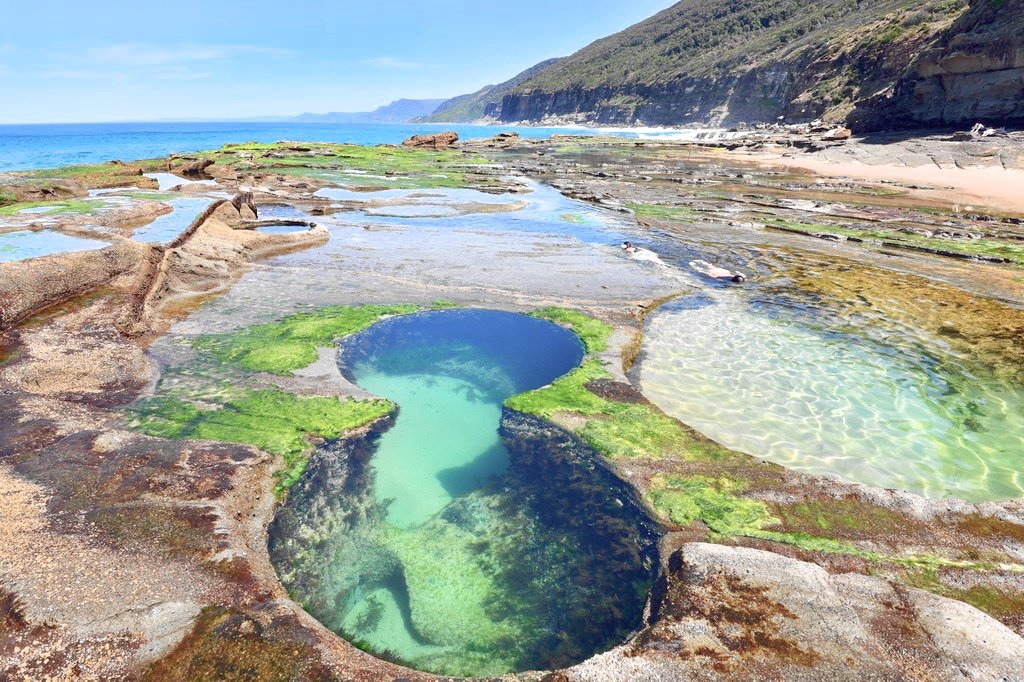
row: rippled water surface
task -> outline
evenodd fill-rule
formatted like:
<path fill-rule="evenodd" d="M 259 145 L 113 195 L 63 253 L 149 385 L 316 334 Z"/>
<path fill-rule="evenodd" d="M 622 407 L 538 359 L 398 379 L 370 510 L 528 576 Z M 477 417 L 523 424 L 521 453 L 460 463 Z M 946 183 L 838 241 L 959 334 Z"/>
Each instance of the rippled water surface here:
<path fill-rule="evenodd" d="M 1024 385 L 927 335 L 917 338 L 883 320 L 858 319 L 859 327 L 833 319 L 826 310 L 804 309 L 800 318 L 774 301 L 728 289 L 692 296 L 666 307 L 648 323 L 641 382 L 644 392 L 668 412 L 726 445 L 796 469 L 857 482 L 910 491 L 933 497 L 955 496 L 973 500 L 1005 499 L 1024 495 Z"/>
<path fill-rule="evenodd" d="M 272 543 L 272 553 L 290 591 L 322 622 L 363 648 L 431 672 L 478 675 L 567 666 L 617 644 L 638 624 L 653 575 L 655 538 L 644 515 L 613 476 L 562 447 L 520 443 L 509 445 L 498 435 L 503 402 L 508 396 L 545 385 L 579 364 L 584 352 L 576 336 L 551 323 L 520 315 L 488 311 L 446 311 L 387 320 L 346 342 L 342 355 L 342 369 L 362 387 L 396 402 L 400 410 L 395 424 L 378 440 L 363 474 L 353 452 L 342 460 L 326 458 L 291 496 Z M 322 546 L 295 570 L 288 546 L 323 533 Z M 332 507 L 337 511 L 289 521 L 301 510 Z M 334 491 L 343 485 L 349 492 L 341 498 Z"/>

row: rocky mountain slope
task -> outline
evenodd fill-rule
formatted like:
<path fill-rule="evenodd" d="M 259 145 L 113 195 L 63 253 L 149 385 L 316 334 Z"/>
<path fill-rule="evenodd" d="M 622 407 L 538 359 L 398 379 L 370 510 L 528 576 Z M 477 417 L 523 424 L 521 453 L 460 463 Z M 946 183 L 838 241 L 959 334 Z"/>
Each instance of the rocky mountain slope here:
<path fill-rule="evenodd" d="M 434 122 L 470 122 L 485 118 L 488 106 L 493 106 L 499 102 L 519 85 L 558 63 L 560 59 L 555 58 L 542 62 L 519 74 L 506 82 L 496 85 L 488 85 L 474 93 L 453 98 L 443 103 L 430 115 L 421 117 L 417 122 L 429 123 Z"/>
<path fill-rule="evenodd" d="M 335 123 L 402 123 L 431 113 L 444 103 L 444 99 L 419 100 L 401 99 L 370 112 L 333 112 L 325 114 L 306 113 L 288 120 L 298 122 Z"/>
<path fill-rule="evenodd" d="M 836 122 L 849 121 L 863 129 L 952 124 L 982 120 L 1000 123 L 1024 118 L 1024 34 L 1021 30 L 1024 0 L 821 0 L 813 4 L 800 0 L 686 0 L 620 33 L 596 42 L 527 79 L 489 107 L 487 114 L 503 122 L 563 122 L 664 125 L 728 125 L 781 120 L 796 122 L 822 118 Z"/>
<path fill-rule="evenodd" d="M 1024 0 L 975 0 L 968 11 L 928 49 L 922 52 L 892 89 L 860 103 L 850 120 L 853 125 L 866 129 L 928 125 L 945 125 L 978 120 L 993 123 L 1024 122 Z"/>

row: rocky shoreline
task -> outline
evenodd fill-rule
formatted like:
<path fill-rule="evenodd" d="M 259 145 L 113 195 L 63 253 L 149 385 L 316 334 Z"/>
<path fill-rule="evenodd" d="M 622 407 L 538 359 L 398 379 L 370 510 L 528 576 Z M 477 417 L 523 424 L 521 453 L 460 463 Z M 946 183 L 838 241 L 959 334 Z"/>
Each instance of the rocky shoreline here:
<path fill-rule="evenodd" d="M 851 240 L 867 225 L 955 246 L 1002 248 L 1021 240 L 1020 212 L 954 208 L 954 193 L 868 179 L 839 179 L 763 165 L 764 147 L 786 147 L 828 161 L 832 152 L 916 168 L 949 153 L 954 165 L 1018 163 L 1024 142 L 1011 135 L 992 156 L 977 141 L 909 140 L 877 149 L 861 141 L 792 145 L 777 137 L 729 150 L 730 142 L 693 145 L 568 138 L 531 142 L 505 136 L 450 149 L 371 150 L 293 143 L 231 146 L 207 156 L 152 162 L 153 167 L 213 178 L 236 198 L 212 204 L 180 238 L 161 248 L 126 242 L 103 250 L 0 265 L 2 347 L 13 349 L 0 364 L 0 494 L 6 543 L 0 554 L 0 670 L 8 677 L 146 678 L 435 679 L 359 652 L 307 615 L 285 592 L 270 562 L 267 534 L 279 504 L 273 493 L 283 457 L 247 444 L 151 437 L 129 428 L 122 409 L 155 388 L 174 365 L 165 333 L 193 323 L 194 312 L 245 307 L 238 283 L 298 267 L 299 261 L 263 261 L 272 255 L 320 246 L 335 234 L 322 227 L 281 235 L 252 230 L 262 207 L 284 203 L 311 216 L 341 219 L 334 229 L 351 230 L 344 216 L 374 194 L 331 200 L 317 193 L 326 186 L 370 184 L 376 174 L 418 193 L 468 187 L 499 195 L 526 191 L 528 178 L 545 181 L 568 196 L 637 217 L 638 230 L 701 231 L 704 239 L 763 245 L 800 258 L 839 258 L 880 266 L 875 279 L 914 277 L 909 291 L 887 295 L 967 296 L 947 283 L 1003 300 L 981 302 L 950 337 L 979 348 L 993 334 L 992 310 L 997 310 L 1004 340 L 1024 331 L 1019 265 L 947 258 L 879 239 L 879 245 Z M 371 245 L 354 259 L 353 285 L 330 304 L 403 302 L 443 292 L 465 305 L 525 311 L 567 303 L 611 324 L 607 347 L 593 354 L 606 375 L 573 388 L 606 411 L 594 414 L 556 403 L 540 424 L 606 462 L 668 530 L 660 545 L 660 576 L 639 631 L 624 645 L 565 671 L 526 673 L 509 678 L 565 680 L 786 677 L 795 679 L 1014 678 L 1024 649 L 1024 503 L 941 501 L 803 475 L 724 449 L 655 409 L 629 382 L 622 355 L 636 343 L 644 315 L 681 286 L 607 256 L 601 274 L 585 271 L 553 283 L 541 275 L 550 247 L 503 255 L 523 271 L 516 280 L 468 268 L 455 249 L 417 254 L 422 265 L 401 264 L 380 277 Z M 659 441 L 624 441 L 648 454 L 635 458 L 603 452 L 600 427 L 615 428 L 620 413 L 647 420 Z M 307 396 L 354 396 L 336 376 L 279 377 L 263 372 L 244 381 Z M 290 298 L 294 289 L 262 290 L 251 285 L 247 294 Z M 321 295 L 313 278 L 303 292 L 311 303 Z M 370 225 L 360 235 L 388 235 L 386 226 Z M 272 306 L 260 322 L 284 316 Z M 463 212 L 490 211 L 462 202 Z"/>

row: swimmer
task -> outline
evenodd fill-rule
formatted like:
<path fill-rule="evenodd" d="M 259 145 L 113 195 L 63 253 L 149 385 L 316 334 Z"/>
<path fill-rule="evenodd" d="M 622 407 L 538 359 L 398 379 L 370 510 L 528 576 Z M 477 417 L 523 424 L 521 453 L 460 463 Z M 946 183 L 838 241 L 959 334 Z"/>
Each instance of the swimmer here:
<path fill-rule="evenodd" d="M 731 271 L 711 264 L 702 260 L 690 262 L 690 266 L 698 272 L 706 276 L 714 279 L 731 281 L 735 283 L 741 283 L 745 282 L 747 278 L 744 273 Z"/>
<path fill-rule="evenodd" d="M 625 241 L 622 245 L 623 250 L 624 250 L 628 253 L 636 253 L 639 249 L 629 241 Z"/>

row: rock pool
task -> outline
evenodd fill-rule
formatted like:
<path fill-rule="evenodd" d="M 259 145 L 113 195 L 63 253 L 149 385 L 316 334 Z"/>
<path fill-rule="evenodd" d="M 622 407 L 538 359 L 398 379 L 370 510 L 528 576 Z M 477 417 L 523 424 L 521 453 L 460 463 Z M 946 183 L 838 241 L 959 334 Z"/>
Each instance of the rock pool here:
<path fill-rule="evenodd" d="M 146 243 L 154 242 L 164 244 L 172 241 L 191 225 L 194 220 L 211 204 L 211 199 L 187 197 L 165 201 L 174 208 L 172 213 L 158 217 L 149 224 L 137 229 L 133 233 L 133 239 Z"/>
<path fill-rule="evenodd" d="M 293 597 L 327 626 L 366 650 L 426 671 L 458 675 L 488 675 L 568 666 L 615 645 L 638 626 L 653 576 L 658 532 L 623 483 L 599 464 L 586 447 L 550 425 L 513 413 L 503 413 L 502 402 L 514 394 L 543 386 L 579 364 L 584 353 L 577 337 L 550 322 L 515 314 L 474 309 L 416 314 L 384 321 L 344 343 L 341 369 L 359 385 L 400 405 L 394 424 L 379 437 L 322 449 L 279 513 L 271 532 L 271 553 L 278 571 Z"/>
<path fill-rule="evenodd" d="M 74 237 L 50 230 L 33 231 L 27 230 L 23 230 L 0 234 L 0 262 L 15 261 L 60 253 L 91 250 L 107 247 L 109 243 L 97 240 Z"/>
<path fill-rule="evenodd" d="M 937 335 L 872 314 L 844 320 L 824 307 L 793 305 L 793 296 L 769 297 L 764 290 L 746 294 L 721 290 L 685 298 L 666 306 L 648 322 L 641 378 L 643 392 L 668 412 L 725 445 L 797 470 L 935 497 L 956 497 L 976 501 L 1016 498 L 1024 494 L 1024 384 L 1018 371 L 997 372 L 990 359 L 959 352 Z M 958 319 L 950 303 L 949 320 Z"/>

